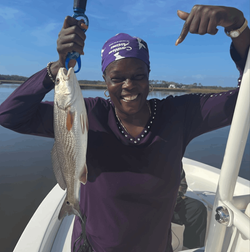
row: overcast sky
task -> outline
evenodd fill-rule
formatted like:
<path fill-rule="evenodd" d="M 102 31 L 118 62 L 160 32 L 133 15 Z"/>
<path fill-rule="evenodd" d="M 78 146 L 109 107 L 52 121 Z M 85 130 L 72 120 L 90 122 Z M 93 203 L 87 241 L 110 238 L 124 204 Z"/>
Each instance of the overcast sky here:
<path fill-rule="evenodd" d="M 150 79 L 172 81 L 187 84 L 196 82 L 205 85 L 230 86 L 235 87 L 237 83 L 238 72 L 229 54 L 231 39 L 225 35 L 223 28 L 219 27 L 218 35 L 199 35 L 189 34 L 183 43 L 176 47 L 175 42 L 181 31 L 184 22 L 176 14 L 178 9 L 189 12 L 195 4 L 225 5 L 235 7 L 241 10 L 250 23 L 249 14 L 250 7 L 249 0 L 210 0 L 190 1 L 179 0 L 88 0 L 86 12 L 90 22 L 85 45 L 85 55 L 81 57 L 82 61 L 82 69 L 77 75 L 77 79 L 102 80 L 100 51 L 105 41 L 117 33 L 122 32 L 128 33 L 133 36 L 138 36 L 145 40 L 148 44 L 150 52 L 151 68 Z M 0 5 L 0 74 L 16 74 L 28 77 L 45 67 L 49 61 L 56 61 L 58 57 L 56 46 L 57 38 L 62 26 L 65 16 L 73 14 L 73 0 L 42 0 L 38 1 L 24 0 L 11 0 L 5 1 L 1 0 Z"/>

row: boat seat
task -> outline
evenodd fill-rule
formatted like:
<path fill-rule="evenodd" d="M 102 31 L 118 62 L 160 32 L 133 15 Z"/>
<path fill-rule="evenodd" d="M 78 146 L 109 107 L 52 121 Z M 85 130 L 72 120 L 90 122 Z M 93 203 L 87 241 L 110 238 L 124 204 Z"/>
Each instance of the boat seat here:
<path fill-rule="evenodd" d="M 184 225 L 180 225 L 173 223 L 171 223 L 172 227 L 172 244 L 173 250 L 174 252 L 181 251 L 183 246 L 183 234 L 185 227 Z M 214 199 L 214 195 L 212 195 L 209 198 L 211 202 L 207 201 L 203 199 L 203 192 L 199 191 L 198 194 L 190 189 L 191 188 L 188 188 L 186 194 L 186 196 L 196 199 L 200 201 L 206 206 L 208 213 L 208 222 L 210 217 L 209 208 L 211 203 L 213 204 Z M 213 208 L 213 205 L 212 206 Z"/>
<path fill-rule="evenodd" d="M 182 250 L 183 244 L 183 234 L 185 227 L 184 225 L 174 224 L 176 223 L 171 223 L 172 237 L 172 247 L 174 252 L 177 252 Z"/>
<path fill-rule="evenodd" d="M 186 195 L 186 196 L 194 198 L 200 201 L 208 208 L 212 209 L 213 207 L 215 197 L 215 193 L 211 192 L 203 191 L 205 192 L 199 191 L 192 191 L 189 189 L 188 188 Z"/>

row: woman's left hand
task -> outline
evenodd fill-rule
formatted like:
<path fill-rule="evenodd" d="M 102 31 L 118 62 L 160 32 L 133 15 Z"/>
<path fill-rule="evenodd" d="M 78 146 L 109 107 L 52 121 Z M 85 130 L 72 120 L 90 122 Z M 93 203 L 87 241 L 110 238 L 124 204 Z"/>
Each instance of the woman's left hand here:
<path fill-rule="evenodd" d="M 194 34 L 198 34 L 203 35 L 208 33 L 214 35 L 218 32 L 217 26 L 221 26 L 226 28 L 228 30 L 234 30 L 240 28 L 243 24 L 245 19 L 243 13 L 239 10 L 235 8 L 231 7 L 217 6 L 199 5 L 195 5 L 192 9 L 190 13 L 178 10 L 177 14 L 181 19 L 185 20 L 183 28 L 180 35 L 175 44 L 176 46 L 183 41 L 189 32 Z"/>

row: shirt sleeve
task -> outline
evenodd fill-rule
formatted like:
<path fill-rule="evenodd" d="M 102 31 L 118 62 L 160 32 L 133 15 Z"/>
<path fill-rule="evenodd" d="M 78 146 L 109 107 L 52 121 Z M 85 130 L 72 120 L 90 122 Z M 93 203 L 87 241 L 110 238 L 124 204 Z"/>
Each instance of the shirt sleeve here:
<path fill-rule="evenodd" d="M 53 102 L 41 102 L 45 95 L 54 88 L 54 83 L 49 79 L 46 68 L 32 76 L 13 92 L 0 106 L 0 125 L 7 128 L 20 133 L 54 138 L 53 121 Z"/>
<path fill-rule="evenodd" d="M 226 92 L 205 94 L 194 94 L 186 95 L 185 100 L 186 111 L 185 114 L 185 138 L 184 140 L 186 145 L 194 138 L 204 133 L 224 127 L 230 125 L 231 123 L 238 95 L 239 89 L 246 60 L 247 59 L 241 59 L 239 55 L 233 45 L 231 44 L 230 52 L 231 56 L 235 63 L 239 71 L 238 87 L 232 90 Z"/>

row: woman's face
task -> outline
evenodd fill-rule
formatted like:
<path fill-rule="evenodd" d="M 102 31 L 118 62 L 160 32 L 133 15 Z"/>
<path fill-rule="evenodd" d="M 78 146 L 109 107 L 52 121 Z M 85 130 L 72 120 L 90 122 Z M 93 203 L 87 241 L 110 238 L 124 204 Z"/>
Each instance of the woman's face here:
<path fill-rule="evenodd" d="M 141 111 L 141 110 L 145 104 L 149 91 L 149 82 L 148 80 L 149 76 L 149 72 L 148 67 L 142 60 L 135 58 L 125 58 L 117 61 L 112 62 L 106 69 L 104 77 L 109 93 L 110 97 L 114 104 L 118 112 L 128 115 L 133 115 Z"/>

